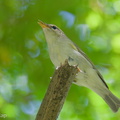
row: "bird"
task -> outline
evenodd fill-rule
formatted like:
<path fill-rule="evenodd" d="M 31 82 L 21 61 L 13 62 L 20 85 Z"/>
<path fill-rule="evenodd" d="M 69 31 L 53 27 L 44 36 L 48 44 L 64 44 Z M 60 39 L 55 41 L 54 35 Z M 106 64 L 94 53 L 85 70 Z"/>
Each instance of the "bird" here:
<path fill-rule="evenodd" d="M 96 93 L 106 102 L 113 112 L 117 112 L 120 106 L 120 99 L 115 96 L 109 89 L 109 88 L 100 72 L 97 70 L 95 66 L 87 56 L 73 41 L 68 38 L 62 30 L 55 25 L 51 24 L 47 24 L 39 20 L 38 23 L 42 28 L 45 36 L 48 48 L 49 55 L 51 60 L 55 67 L 57 67 L 64 63 L 67 58 L 69 64 L 72 65 L 77 65 L 79 69 L 80 67 L 81 72 L 78 73 L 73 83 L 79 86 L 83 86 L 87 88 L 88 88 Z"/>

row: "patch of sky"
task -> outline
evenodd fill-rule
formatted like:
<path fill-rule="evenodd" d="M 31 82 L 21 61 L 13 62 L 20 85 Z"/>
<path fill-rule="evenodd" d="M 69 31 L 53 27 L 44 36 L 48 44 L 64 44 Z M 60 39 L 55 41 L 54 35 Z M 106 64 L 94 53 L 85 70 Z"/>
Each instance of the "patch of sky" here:
<path fill-rule="evenodd" d="M 71 13 L 66 11 L 62 11 L 58 14 L 66 21 L 67 25 L 66 23 L 67 27 L 71 27 L 74 23 L 75 19 L 75 15 L 74 15 Z"/>
<path fill-rule="evenodd" d="M 78 25 L 77 25 L 76 29 L 79 35 L 80 40 L 84 40 L 83 41 L 87 40 L 90 36 L 90 30 L 87 24 L 80 24 Z"/>

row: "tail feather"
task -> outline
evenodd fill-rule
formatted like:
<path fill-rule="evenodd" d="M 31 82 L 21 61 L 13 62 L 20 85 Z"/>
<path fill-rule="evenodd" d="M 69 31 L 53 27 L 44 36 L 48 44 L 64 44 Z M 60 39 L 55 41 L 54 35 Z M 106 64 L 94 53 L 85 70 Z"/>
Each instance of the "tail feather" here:
<path fill-rule="evenodd" d="M 112 110 L 113 112 L 117 112 L 120 106 L 120 99 L 119 99 L 109 91 L 109 94 L 105 95 L 103 98 L 105 101 L 109 106 Z"/>
<path fill-rule="evenodd" d="M 112 110 L 113 112 L 117 112 L 120 107 L 120 99 L 115 96 L 108 88 L 101 86 L 99 88 L 97 87 L 99 89 L 95 89 L 95 88 L 96 87 L 90 88 L 104 99 L 104 100 L 109 106 Z M 93 88 L 94 88 L 94 89 L 93 90 Z"/>

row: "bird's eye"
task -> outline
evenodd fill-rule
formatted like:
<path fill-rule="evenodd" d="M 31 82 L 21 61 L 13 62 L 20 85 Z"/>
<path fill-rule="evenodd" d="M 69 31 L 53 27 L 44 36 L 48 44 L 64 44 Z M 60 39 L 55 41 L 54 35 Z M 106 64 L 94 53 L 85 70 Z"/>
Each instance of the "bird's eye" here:
<path fill-rule="evenodd" d="M 52 27 L 54 30 L 58 28 L 56 26 L 52 26 Z"/>

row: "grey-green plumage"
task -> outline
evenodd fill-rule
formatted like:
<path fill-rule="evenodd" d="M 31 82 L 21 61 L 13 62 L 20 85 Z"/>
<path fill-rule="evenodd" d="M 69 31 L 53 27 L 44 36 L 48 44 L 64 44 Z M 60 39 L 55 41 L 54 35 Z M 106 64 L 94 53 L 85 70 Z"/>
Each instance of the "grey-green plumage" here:
<path fill-rule="evenodd" d="M 66 59 L 68 59 L 69 64 L 72 65 L 78 65 L 78 66 L 82 72 L 79 72 L 74 83 L 75 84 L 86 87 L 92 90 L 102 97 L 109 106 L 114 112 L 117 112 L 120 106 L 120 101 L 116 96 L 111 93 L 107 85 L 99 71 L 97 70 L 93 64 L 82 50 L 75 45 L 63 32 L 63 31 L 58 28 L 57 26 L 50 24 L 46 24 L 40 21 L 39 23 L 43 29 L 46 39 L 48 45 L 48 49 L 51 61 L 52 61 L 55 66 L 56 67 L 60 66 L 60 64 L 65 62 Z"/>

